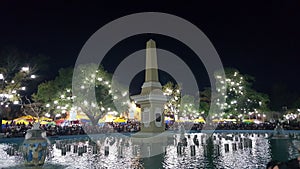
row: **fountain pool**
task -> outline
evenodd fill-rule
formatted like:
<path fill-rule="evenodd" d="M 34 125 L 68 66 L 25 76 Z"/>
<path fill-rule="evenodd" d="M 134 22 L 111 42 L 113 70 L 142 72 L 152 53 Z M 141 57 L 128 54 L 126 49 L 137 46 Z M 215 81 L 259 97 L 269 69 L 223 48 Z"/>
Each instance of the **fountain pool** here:
<path fill-rule="evenodd" d="M 217 131 L 210 135 L 204 132 L 200 133 L 170 133 L 167 138 L 166 144 L 160 145 L 164 153 L 156 154 L 150 154 L 157 147 L 152 147 L 146 144 L 135 144 L 130 134 L 124 135 L 107 134 L 89 135 L 79 135 L 55 137 L 49 137 L 52 143 L 49 147 L 49 151 L 44 166 L 39 168 L 53 168 L 72 169 L 77 168 L 82 169 L 101 168 L 149 168 L 153 169 L 160 168 L 221 168 L 230 169 L 238 168 L 240 169 L 259 168 L 263 169 L 271 159 L 275 160 L 284 161 L 298 156 L 298 151 L 292 141 L 300 139 L 300 132 L 296 131 L 285 131 L 290 136 L 286 139 L 274 139 L 270 138 L 272 131 L 239 131 Z M 11 169 L 16 168 L 29 168 L 22 165 L 23 159 L 20 149 L 24 138 L 2 138 L 0 141 L 0 168 L 7 168 Z"/>

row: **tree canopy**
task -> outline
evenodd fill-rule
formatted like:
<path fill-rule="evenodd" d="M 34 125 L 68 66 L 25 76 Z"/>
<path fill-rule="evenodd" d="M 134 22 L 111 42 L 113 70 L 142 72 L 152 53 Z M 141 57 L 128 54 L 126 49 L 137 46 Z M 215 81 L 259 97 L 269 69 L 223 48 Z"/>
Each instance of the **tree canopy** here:
<path fill-rule="evenodd" d="M 126 108 L 129 101 L 128 92 L 124 91 L 117 83 L 117 81 L 113 87 L 111 82 L 112 78 L 110 74 L 105 71 L 103 67 L 99 67 L 94 64 L 87 64 L 85 65 L 81 65 L 75 69 L 71 68 L 61 69 L 58 76 L 54 80 L 43 83 L 39 85 L 37 93 L 33 97 L 36 102 L 41 102 L 44 106 L 51 110 L 52 115 L 63 114 L 71 111 L 82 112 L 86 114 L 94 125 L 98 124 L 99 119 L 103 117 L 107 112 L 115 111 L 120 109 L 124 110 L 124 105 Z M 91 98 L 91 96 L 95 96 L 95 99 Z"/>
<path fill-rule="evenodd" d="M 225 71 L 226 77 L 222 77 L 218 75 L 217 71 L 215 75 L 216 81 L 222 87 L 216 89 L 217 93 L 217 97 L 211 99 L 217 99 L 217 107 L 223 110 L 224 113 L 215 115 L 215 116 L 227 118 L 241 118 L 245 116 L 249 116 L 259 112 L 264 113 L 268 108 L 269 99 L 266 94 L 260 93 L 252 89 L 252 83 L 254 82 L 254 78 L 248 75 L 243 75 L 236 69 L 231 68 L 227 68 Z M 226 101 L 225 103 L 220 102 L 220 97 L 225 97 Z M 226 89 L 225 92 L 222 92 L 221 89 Z"/>

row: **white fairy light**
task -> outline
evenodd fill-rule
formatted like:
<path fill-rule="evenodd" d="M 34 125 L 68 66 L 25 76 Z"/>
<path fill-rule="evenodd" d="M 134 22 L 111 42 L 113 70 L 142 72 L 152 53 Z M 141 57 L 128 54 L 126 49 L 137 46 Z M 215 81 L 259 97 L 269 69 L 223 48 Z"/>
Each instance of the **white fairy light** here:
<path fill-rule="evenodd" d="M 25 72 L 28 72 L 29 71 L 29 67 L 23 67 L 22 66 L 21 71 Z"/>

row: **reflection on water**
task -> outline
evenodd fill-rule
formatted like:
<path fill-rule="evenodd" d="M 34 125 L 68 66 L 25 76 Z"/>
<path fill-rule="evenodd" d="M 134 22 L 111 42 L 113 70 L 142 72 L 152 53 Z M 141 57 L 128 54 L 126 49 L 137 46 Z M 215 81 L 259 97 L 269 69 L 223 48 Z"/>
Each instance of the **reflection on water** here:
<path fill-rule="evenodd" d="M 296 147 L 294 147 L 290 139 L 271 139 L 270 142 L 271 152 L 271 156 L 273 160 L 281 161 L 285 161 L 292 158 L 296 158 L 298 154 L 298 151 Z"/>
<path fill-rule="evenodd" d="M 49 148 L 49 152 L 45 164 L 42 168 L 60 168 L 71 169 L 78 168 L 82 169 L 99 168 L 149 168 L 153 169 L 160 168 L 235 168 L 243 169 L 250 168 L 265 168 L 266 164 L 272 159 L 283 161 L 297 156 L 297 150 L 293 146 L 290 139 L 268 139 L 268 134 L 245 134 L 240 133 L 230 134 L 228 133 L 214 134 L 210 137 L 203 133 L 196 133 L 192 134 L 175 134 L 167 138 L 167 144 L 161 146 L 166 152 L 153 156 L 150 155 L 152 151 L 156 149 L 158 145 L 152 146 L 148 144 L 142 146 L 136 143 L 129 137 L 117 138 L 112 136 L 89 139 L 78 136 L 78 138 L 56 140 L 52 140 L 53 144 Z M 24 168 L 22 165 L 22 156 L 19 150 L 18 144 L 6 144 L 2 143 L 0 146 L 0 163 L 1 168 Z M 148 152 L 150 157 L 142 156 L 142 152 Z"/>

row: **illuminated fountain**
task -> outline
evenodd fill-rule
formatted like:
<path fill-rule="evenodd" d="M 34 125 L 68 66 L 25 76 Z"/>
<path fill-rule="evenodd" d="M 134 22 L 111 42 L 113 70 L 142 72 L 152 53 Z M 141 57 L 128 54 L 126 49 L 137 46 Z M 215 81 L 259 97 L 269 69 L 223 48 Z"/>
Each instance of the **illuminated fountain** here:
<path fill-rule="evenodd" d="M 165 148 L 165 152 L 161 154 L 147 157 L 145 152 L 151 151 L 149 155 L 154 155 L 153 146 L 146 144 L 136 144 L 135 140 L 131 137 L 123 136 L 117 133 L 113 133 L 109 135 L 104 134 L 94 135 L 90 137 L 82 135 L 74 136 L 66 136 L 50 138 L 53 143 L 47 155 L 43 168 L 62 168 L 67 169 L 78 168 L 82 169 L 97 168 L 147 168 L 239 168 L 243 169 L 250 168 L 264 168 L 271 157 L 285 154 L 287 157 L 274 157 L 274 159 L 285 160 L 284 158 L 292 157 L 297 153 L 297 149 L 290 147 L 290 144 L 282 144 L 282 142 L 275 144 L 268 139 L 268 134 L 264 133 L 241 133 L 236 132 L 232 133 L 215 133 L 211 135 L 203 133 L 175 133 L 167 139 L 167 144 L 162 148 Z M 24 168 L 21 161 L 22 156 L 19 151 L 17 141 L 14 146 L 11 139 L 8 143 L 0 143 L 0 160 L 1 168 L 11 169 Z M 287 140 L 279 139 L 271 141 L 289 141 Z M 23 144 L 19 145 L 23 150 Z"/>

